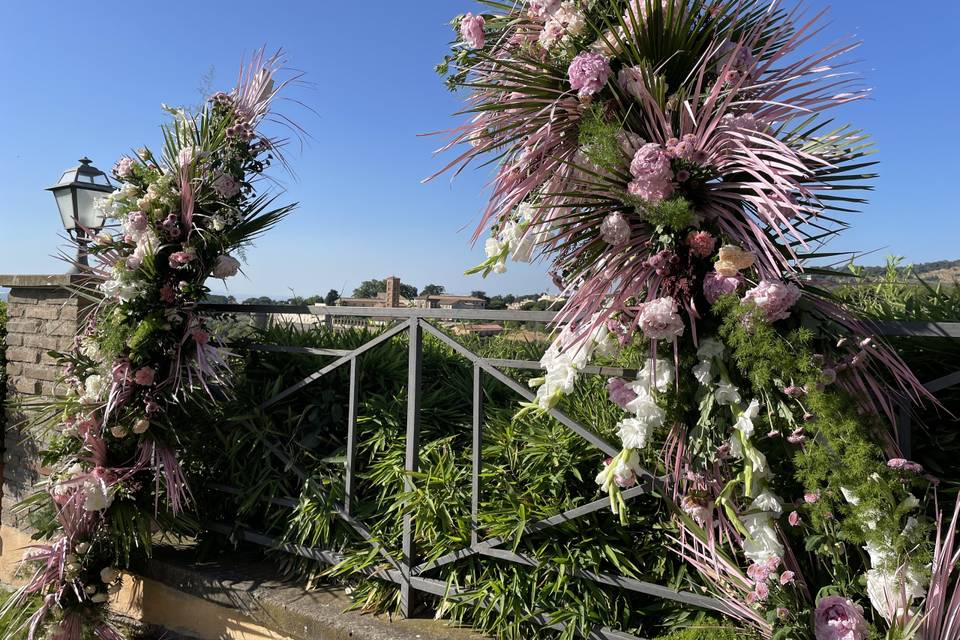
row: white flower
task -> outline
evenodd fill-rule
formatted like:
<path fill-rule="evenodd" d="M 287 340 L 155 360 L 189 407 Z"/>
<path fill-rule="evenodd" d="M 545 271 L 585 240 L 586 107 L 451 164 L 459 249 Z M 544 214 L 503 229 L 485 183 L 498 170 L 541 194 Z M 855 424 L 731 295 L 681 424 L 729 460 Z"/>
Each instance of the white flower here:
<path fill-rule="evenodd" d="M 757 516 L 748 515 L 741 518 L 749 534 L 743 541 L 743 550 L 746 557 L 755 563 L 762 564 L 774 557 L 783 557 L 784 547 L 779 541 L 775 530 L 771 524 L 771 519 L 764 514 Z"/>
<path fill-rule="evenodd" d="M 644 393 L 652 387 L 661 392 L 668 390 L 674 381 L 674 366 L 672 362 L 666 359 L 659 358 L 655 361 L 651 358 L 646 361 L 643 369 L 637 374 L 637 383 L 633 383 L 631 386 L 635 392 L 639 392 L 635 386 L 642 388 Z"/>
<path fill-rule="evenodd" d="M 692 371 L 699 384 L 706 385 L 712 382 L 712 365 L 710 361 L 705 361 L 693 367 Z"/>
<path fill-rule="evenodd" d="M 100 401 L 107 387 L 106 379 L 100 375 L 95 374 L 87 377 L 84 382 L 84 393 L 81 397 L 81 401 L 85 404 L 94 404 Z"/>
<path fill-rule="evenodd" d="M 708 360 L 721 357 L 724 353 L 725 349 L 722 343 L 712 338 L 705 338 L 700 343 L 697 354 L 701 360 Z"/>
<path fill-rule="evenodd" d="M 747 409 L 741 413 L 733 427 L 742 433 L 745 439 L 750 439 L 754 432 L 754 428 L 753 419 L 756 418 L 759 412 L 759 402 L 755 399 L 753 399 Z"/>
<path fill-rule="evenodd" d="M 111 584 L 115 582 L 120 576 L 120 571 L 113 567 L 107 567 L 101 570 L 100 575 L 101 581 L 105 584 Z"/>
<path fill-rule="evenodd" d="M 102 355 L 97 341 L 90 337 L 86 337 L 81 341 L 80 350 L 80 354 L 96 362 L 101 361 Z"/>
<path fill-rule="evenodd" d="M 84 483 L 84 493 L 86 496 L 84 503 L 84 510 L 88 512 L 102 511 L 110 507 L 113 501 L 113 496 L 105 482 L 98 480 L 93 480 Z"/>
<path fill-rule="evenodd" d="M 749 507 L 750 511 L 756 511 L 768 513 L 778 516 L 782 514 L 782 501 L 777 495 L 767 490 L 762 490 L 754 499 Z"/>
<path fill-rule="evenodd" d="M 914 600 L 926 596 L 926 590 L 923 584 L 925 578 L 907 564 L 895 570 L 870 569 L 866 573 L 868 594 L 872 607 L 890 624 L 896 619 L 902 617 L 910 608 Z"/>
<path fill-rule="evenodd" d="M 730 382 L 723 381 L 719 383 L 715 391 L 715 398 L 717 403 L 721 405 L 731 405 L 741 402 L 741 397 L 737 388 Z"/>
<path fill-rule="evenodd" d="M 617 424 L 618 434 L 622 442 L 624 448 L 633 449 L 641 449 L 645 448 L 653 426 L 651 422 L 637 418 L 626 418 Z"/>
<path fill-rule="evenodd" d="M 672 297 L 666 296 L 642 304 L 639 316 L 639 327 L 648 338 L 658 340 L 676 338 L 684 333 L 684 324 L 677 312 L 678 308 L 677 303 Z"/>

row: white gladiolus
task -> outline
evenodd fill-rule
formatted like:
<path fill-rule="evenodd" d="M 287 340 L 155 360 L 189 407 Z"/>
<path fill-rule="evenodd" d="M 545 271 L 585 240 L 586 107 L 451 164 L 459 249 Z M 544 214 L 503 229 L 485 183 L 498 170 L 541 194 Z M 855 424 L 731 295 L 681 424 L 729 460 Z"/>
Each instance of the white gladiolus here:
<path fill-rule="evenodd" d="M 721 405 L 727 405 L 738 404 L 742 400 L 738 389 L 730 382 L 723 381 L 718 384 L 715 393 L 716 402 Z"/>

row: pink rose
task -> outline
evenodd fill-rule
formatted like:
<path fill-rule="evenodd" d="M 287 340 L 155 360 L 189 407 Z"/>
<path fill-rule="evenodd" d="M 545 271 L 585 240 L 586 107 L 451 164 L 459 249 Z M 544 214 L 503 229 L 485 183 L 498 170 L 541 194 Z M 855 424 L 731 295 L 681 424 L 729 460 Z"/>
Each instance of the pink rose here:
<path fill-rule="evenodd" d="M 146 230 L 148 225 L 148 218 L 143 212 L 137 211 L 129 213 L 126 219 L 127 225 L 133 231 L 141 232 Z"/>
<path fill-rule="evenodd" d="M 175 293 L 173 287 L 168 284 L 162 286 L 159 293 L 161 301 L 167 304 L 173 303 L 175 299 Z"/>
<path fill-rule="evenodd" d="M 673 194 L 674 188 L 673 182 L 674 177 L 669 156 L 661 144 L 649 143 L 642 146 L 636 153 L 631 161 L 630 172 L 634 179 L 628 185 L 629 192 L 646 200 L 652 204 L 656 204 Z"/>
<path fill-rule="evenodd" d="M 235 276 L 239 271 L 240 267 L 240 263 L 236 258 L 225 254 L 218 257 L 212 273 L 213 277 L 220 279 L 224 279 Z"/>
<path fill-rule="evenodd" d="M 137 370 L 134 375 L 134 382 L 141 386 L 150 386 L 154 383 L 156 374 L 155 370 L 147 365 L 138 369 Z"/>
<path fill-rule="evenodd" d="M 120 159 L 113 168 L 114 173 L 118 178 L 123 179 L 131 177 L 133 173 L 134 161 L 130 158 L 125 156 Z"/>
<path fill-rule="evenodd" d="M 177 268 L 182 267 L 188 264 L 196 258 L 196 254 L 194 250 L 182 250 L 184 251 L 179 251 L 172 254 L 169 259 L 170 268 Z"/>
<path fill-rule="evenodd" d="M 196 341 L 197 344 L 202 345 L 206 344 L 210 341 L 210 336 L 208 332 L 204 330 L 200 329 L 192 329 L 191 334 L 192 338 Z"/>
<path fill-rule="evenodd" d="M 800 525 L 802 521 L 801 517 L 797 511 L 792 511 L 788 517 L 788 522 L 791 526 L 795 527 Z"/>
<path fill-rule="evenodd" d="M 809 492 L 804 494 L 804 501 L 808 504 L 814 504 L 819 501 L 820 497 L 820 492 Z"/>
<path fill-rule="evenodd" d="M 484 17 L 480 15 L 474 15 L 468 12 L 462 19 L 460 27 L 460 32 L 462 40 L 469 46 L 474 49 L 482 49 L 485 44 L 485 32 L 484 34 L 485 21 Z"/>
<path fill-rule="evenodd" d="M 868 633 L 868 627 L 863 615 L 863 608 L 848 599 L 838 596 L 827 596 L 820 601 L 815 612 L 815 640 L 864 640 Z"/>
<path fill-rule="evenodd" d="M 610 65 L 603 56 L 597 53 L 586 51 L 574 58 L 569 67 L 568 72 L 571 87 L 578 92 L 581 97 L 588 96 L 598 93 L 606 84 L 611 73 Z"/>

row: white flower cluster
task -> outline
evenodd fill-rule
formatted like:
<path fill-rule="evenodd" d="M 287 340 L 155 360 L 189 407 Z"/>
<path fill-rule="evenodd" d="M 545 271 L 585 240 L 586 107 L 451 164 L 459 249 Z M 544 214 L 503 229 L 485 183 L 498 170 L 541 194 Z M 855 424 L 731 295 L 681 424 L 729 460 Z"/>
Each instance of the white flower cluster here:
<path fill-rule="evenodd" d="M 618 423 L 617 427 L 624 449 L 642 449 L 646 447 L 652 432 L 663 425 L 666 415 L 656 402 L 652 394 L 652 390 L 661 391 L 667 390 L 674 380 L 674 370 L 671 362 L 664 359 L 649 359 L 638 375 L 637 381 L 626 386 L 637 396 L 623 406 L 632 415 Z"/>
<path fill-rule="evenodd" d="M 892 624 L 909 612 L 913 601 L 926 595 L 925 585 L 930 579 L 919 568 L 908 563 L 900 566 L 892 540 L 870 540 L 864 547 L 870 559 L 871 568 L 866 572 L 867 592 L 872 606 L 887 622 Z M 911 515 L 907 521 L 899 537 L 909 538 L 912 532 L 918 525 L 917 519 Z M 850 504 L 857 506 L 861 500 L 850 491 L 842 488 L 841 492 Z M 919 507 L 919 500 L 911 494 L 900 506 L 909 509 Z M 876 529 L 877 520 L 868 513 L 864 518 L 864 525 L 871 530 Z"/>
<path fill-rule="evenodd" d="M 579 339 L 569 330 L 564 330 L 545 353 L 540 362 L 546 373 L 543 377 L 531 379 L 529 385 L 537 388 L 536 404 L 544 410 L 552 409 L 563 396 L 571 393 L 581 372 L 595 354 L 609 356 L 616 355 L 619 349 L 619 344 L 615 336 L 608 329 L 604 323 L 600 323 L 585 338 Z"/>
<path fill-rule="evenodd" d="M 744 555 L 753 562 L 759 564 L 765 563 L 772 558 L 783 558 L 784 548 L 778 539 L 774 524 L 775 520 L 782 514 L 782 503 L 779 497 L 767 490 L 763 490 L 754 499 L 741 519 L 749 535 L 743 542 Z"/>
<path fill-rule="evenodd" d="M 498 274 L 506 272 L 506 260 L 509 255 L 514 261 L 527 263 L 531 261 L 535 246 L 545 241 L 549 235 L 550 229 L 549 225 L 541 223 L 536 225 L 532 223 L 535 212 L 535 208 L 530 203 L 522 203 L 517 210 L 517 219 L 507 221 L 496 235 L 487 239 L 485 246 L 485 251 L 491 271 Z"/>
<path fill-rule="evenodd" d="M 559 45 L 566 47 L 573 43 L 573 39 L 586 32 L 588 25 L 585 17 L 573 0 L 566 0 L 560 3 L 552 2 L 531 3 L 535 11 L 546 20 L 538 40 L 543 49 L 549 50 Z"/>

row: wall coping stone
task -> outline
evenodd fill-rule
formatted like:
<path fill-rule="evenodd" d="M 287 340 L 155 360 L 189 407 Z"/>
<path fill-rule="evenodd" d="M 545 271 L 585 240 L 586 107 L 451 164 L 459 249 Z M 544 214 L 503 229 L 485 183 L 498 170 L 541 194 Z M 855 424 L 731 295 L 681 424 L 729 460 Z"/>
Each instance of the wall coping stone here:
<path fill-rule="evenodd" d="M 73 285 L 79 284 L 89 279 L 89 276 L 81 274 L 61 274 L 57 275 L 47 274 L 16 274 L 12 275 L 0 275 L 0 287 L 13 288 L 60 288 L 69 287 Z"/>

